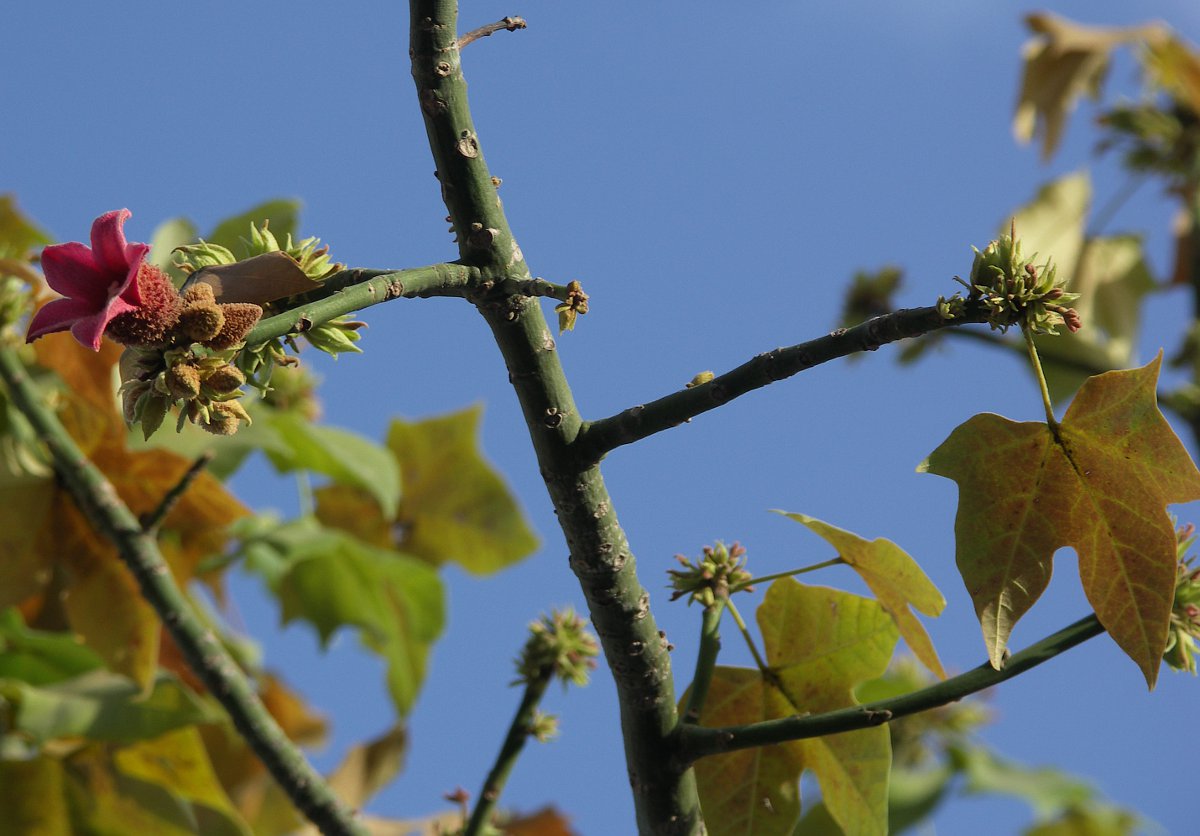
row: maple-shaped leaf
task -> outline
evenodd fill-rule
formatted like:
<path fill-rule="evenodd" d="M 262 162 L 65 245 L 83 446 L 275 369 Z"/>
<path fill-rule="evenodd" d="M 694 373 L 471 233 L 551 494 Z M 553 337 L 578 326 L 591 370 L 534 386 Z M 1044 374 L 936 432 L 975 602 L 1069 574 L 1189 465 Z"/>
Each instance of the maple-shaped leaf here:
<path fill-rule="evenodd" d="M 480 453 L 478 441 L 481 408 L 476 406 L 452 414 L 416 422 L 393 419 L 386 442 L 400 464 L 402 489 L 396 523 L 401 535 L 398 548 L 437 564 L 451 560 L 473 574 L 487 574 L 508 566 L 535 551 L 539 543 L 504 481 Z"/>
<path fill-rule="evenodd" d="M 869 541 L 852 533 L 803 514 L 776 511 L 784 516 L 802 524 L 827 541 L 838 551 L 839 557 L 859 574 L 894 621 L 900 633 L 918 659 L 934 674 L 944 679 L 946 675 L 927 632 L 909 608 L 910 604 L 926 615 L 935 617 L 941 614 L 947 602 L 913 558 L 892 541 L 882 538 Z"/>
<path fill-rule="evenodd" d="M 330 787 L 344 804 L 354 809 L 361 809 L 369 799 L 390 782 L 400 773 L 408 746 L 408 734 L 403 725 L 397 725 L 369 742 L 352 746 L 328 778 Z M 309 828 L 314 835 L 318 831 L 314 828 Z"/>
<path fill-rule="evenodd" d="M 856 705 L 852 692 L 857 684 L 880 676 L 886 668 L 898 636 L 895 625 L 877 601 L 833 589 L 805 586 L 789 578 L 773 582 L 757 612 L 770 674 L 765 676 L 758 670 L 717 666 L 700 719 L 706 726 L 731 726 Z M 814 772 L 831 815 L 847 834 L 885 834 L 887 830 L 887 789 L 891 755 L 889 731 L 883 726 L 734 752 L 701 759 L 695 766 L 699 793 L 707 824 L 714 834 L 790 834 L 800 815 L 799 778 L 805 768 Z"/>
<path fill-rule="evenodd" d="M 1162 36 L 1162 26 L 1153 24 L 1123 28 L 1103 28 L 1086 26 L 1049 14 L 1029 14 L 1026 23 L 1035 36 L 1024 48 L 1024 69 L 1013 128 L 1019 140 L 1027 142 L 1040 134 L 1043 160 L 1050 157 L 1060 142 L 1068 115 L 1082 95 L 1098 98 L 1108 69 L 1112 50 L 1121 44 L 1154 39 Z"/>
<path fill-rule="evenodd" d="M 424 676 L 428 652 L 444 626 L 444 591 L 436 570 L 425 562 L 394 550 L 375 547 L 343 532 L 322 526 L 313 518 L 303 518 L 270 531 L 245 544 L 247 568 L 263 576 L 281 602 L 283 623 L 301 618 L 315 626 L 323 645 L 342 627 L 355 627 L 364 646 L 381 656 L 387 664 L 387 684 L 399 715 L 406 716 L 412 707 Z"/>
<path fill-rule="evenodd" d="M 919 469 L 950 478 L 959 484 L 959 505 L 955 524 L 957 563 L 980 620 L 992 666 L 1000 669 L 1012 627 L 1040 596 L 1050 580 L 1054 550 L 1065 545 L 1076 549 L 1083 589 L 1104 628 L 1140 668 L 1152 689 L 1166 644 L 1176 576 L 1176 536 L 1166 505 L 1200 499 L 1200 474 L 1156 405 L 1155 390 L 1162 354 L 1143 368 L 1105 373 L 1086 381 L 1056 431 L 1039 422 L 1017 423 L 993 414 L 978 414 L 954 430 Z"/>

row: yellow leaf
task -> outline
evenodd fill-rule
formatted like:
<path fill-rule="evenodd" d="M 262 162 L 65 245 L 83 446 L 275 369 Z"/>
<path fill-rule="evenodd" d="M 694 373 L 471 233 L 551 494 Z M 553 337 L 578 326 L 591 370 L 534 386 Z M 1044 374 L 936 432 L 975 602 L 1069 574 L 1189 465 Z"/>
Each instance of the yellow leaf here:
<path fill-rule="evenodd" d="M 778 512 L 791 519 L 804 525 L 834 546 L 841 558 L 859 574 L 894 621 L 901 635 L 919 660 L 934 674 L 944 679 L 946 675 L 928 634 L 909 608 L 910 604 L 928 616 L 939 616 L 945 607 L 945 599 L 911 556 L 893 542 L 882 538 L 868 541 L 854 534 L 803 514 Z"/>
<path fill-rule="evenodd" d="M 1154 397 L 1161 355 L 1141 369 L 1111 372 L 1087 380 L 1054 435 L 1043 423 L 1016 423 L 992 414 L 977 415 L 958 427 L 921 468 L 953 480 L 959 484 L 959 507 L 956 520 L 957 562 L 981 622 L 992 665 L 1000 668 L 1012 626 L 1041 595 L 1049 581 L 1054 550 L 1069 545 L 1076 550 L 1084 592 L 1108 633 L 1141 669 L 1151 689 L 1154 685 L 1166 644 L 1176 576 L 1176 537 L 1166 505 L 1200 499 L 1200 473 L 1159 411 Z"/>
<path fill-rule="evenodd" d="M 1122 44 L 1162 37 L 1162 26 L 1154 24 L 1122 28 L 1089 27 L 1046 13 L 1029 15 L 1025 21 L 1035 36 L 1023 49 L 1024 69 L 1014 122 L 1014 132 L 1019 140 L 1026 143 L 1040 134 L 1043 159 L 1049 158 L 1060 143 L 1067 117 L 1081 96 L 1098 97 L 1107 72 L 1112 49 Z"/>
<path fill-rule="evenodd" d="M 706 726 L 726 726 L 836 709 L 856 705 L 852 692 L 859 683 L 880 676 L 885 671 L 898 635 L 894 624 L 876 601 L 836 590 L 804 586 L 788 578 L 772 583 L 757 614 L 771 674 L 765 677 L 759 670 L 716 667 L 700 720 Z M 702 759 L 695 767 L 702 808 L 710 830 L 722 833 L 790 834 L 800 814 L 799 779 L 804 768 L 814 771 L 831 815 L 846 833 L 883 836 L 887 831 L 887 790 L 891 753 L 888 729 L 881 727 L 739 751 Z"/>

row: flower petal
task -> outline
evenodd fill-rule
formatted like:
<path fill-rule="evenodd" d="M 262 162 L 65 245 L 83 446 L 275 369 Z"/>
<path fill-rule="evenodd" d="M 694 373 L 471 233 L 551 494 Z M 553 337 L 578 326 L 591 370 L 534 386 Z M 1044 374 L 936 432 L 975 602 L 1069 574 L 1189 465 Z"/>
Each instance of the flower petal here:
<path fill-rule="evenodd" d="M 92 301 L 94 309 L 103 304 L 108 295 L 108 282 L 102 269 L 97 266 L 92 250 L 77 241 L 45 247 L 42 256 L 42 266 L 47 282 L 52 289 L 65 296 Z"/>
<path fill-rule="evenodd" d="M 129 264 L 126 239 L 123 230 L 123 223 L 133 214 L 127 209 L 120 209 L 103 214 L 94 221 L 91 232 L 91 242 L 95 260 L 100 269 L 109 273 L 124 274 L 128 272 Z"/>
<path fill-rule="evenodd" d="M 67 330 L 80 319 L 95 313 L 96 308 L 85 300 L 66 298 L 52 300 L 42 306 L 33 316 L 30 321 L 27 336 L 27 343 L 50 333 Z"/>
<path fill-rule="evenodd" d="M 129 267 L 123 282 L 114 294 L 135 307 L 143 302 L 140 283 L 137 278 L 143 263 L 150 250 L 150 245 L 142 243 L 127 244 L 126 251 L 130 260 Z"/>

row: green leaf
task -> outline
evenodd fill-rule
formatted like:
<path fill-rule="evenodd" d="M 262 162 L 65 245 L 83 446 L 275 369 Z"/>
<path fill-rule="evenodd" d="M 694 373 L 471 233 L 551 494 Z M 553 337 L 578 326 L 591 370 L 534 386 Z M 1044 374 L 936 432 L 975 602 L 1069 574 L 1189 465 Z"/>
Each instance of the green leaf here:
<path fill-rule="evenodd" d="M 701 718 L 703 725 L 726 726 L 831 710 L 856 704 L 852 692 L 859 683 L 880 676 L 886 668 L 898 635 L 895 625 L 876 601 L 829 588 L 804 586 L 789 578 L 772 583 L 757 614 L 771 676 L 766 678 L 757 670 L 717 666 Z M 799 779 L 804 768 L 814 771 L 831 816 L 845 832 L 865 835 L 886 833 L 888 772 L 892 755 L 887 728 L 879 727 L 725 754 L 700 760 L 695 768 L 702 807 L 709 827 L 719 833 L 789 834 L 800 816 Z"/>
<path fill-rule="evenodd" d="M 246 566 L 265 576 L 281 601 L 284 624 L 300 618 L 314 625 L 323 644 L 341 627 L 357 628 L 362 644 L 386 660 L 388 688 L 399 713 L 406 716 L 412 707 L 424 676 L 429 649 L 444 628 L 444 589 L 436 571 L 426 563 L 391 550 L 372 547 L 345 533 L 319 527 L 309 520 L 296 529 L 290 526 L 272 533 L 269 547 L 264 539 L 257 544 L 258 551 Z"/>
<path fill-rule="evenodd" d="M 264 410 L 259 420 L 273 432 L 273 437 L 264 440 L 264 451 L 274 466 L 282 472 L 305 470 L 323 474 L 340 483 L 360 488 L 372 495 L 387 515 L 394 514 L 400 501 L 401 469 L 385 448 L 359 435 L 345 430 L 312 424 L 296 414 Z"/>
<path fill-rule="evenodd" d="M 282 243 L 288 234 L 296 236 L 302 202 L 296 199 L 276 199 L 259 204 L 244 212 L 221 221 L 205 240 L 209 243 L 225 247 L 240 257 L 246 256 L 246 247 L 241 243 L 242 239 L 249 237 L 251 224 L 260 224 L 265 220 L 270 220 L 270 230 Z"/>
<path fill-rule="evenodd" d="M 97 653 L 79 643 L 71 633 L 39 631 L 28 628 L 15 608 L 10 608 L 0 613 L 0 679 L 19 680 L 33 686 L 41 686 L 71 678 L 100 667 L 103 663 Z"/>
<path fill-rule="evenodd" d="M 1027 802 L 1039 818 L 1055 815 L 1066 809 L 1091 801 L 1096 793 L 1091 786 L 1054 768 L 1034 768 L 1002 758 L 986 748 L 975 746 L 955 746 L 950 751 L 954 764 L 967 778 L 966 791 L 976 794 L 991 793 L 1015 797 Z"/>
<path fill-rule="evenodd" d="M 66 737 L 85 737 L 96 741 L 128 742 L 151 738 L 182 726 L 219 720 L 219 713 L 201 700 L 172 676 L 160 673 L 148 694 L 143 697 L 141 688 L 126 677 L 103 670 L 94 670 L 71 679 L 41 686 L 10 679 L 0 680 L 0 694 L 14 706 L 13 728 L 41 742 Z"/>
<path fill-rule="evenodd" d="M 895 622 L 900 633 L 919 660 L 940 679 L 946 676 L 928 634 L 909 608 L 910 604 L 928 616 L 939 616 L 945 607 L 945 599 L 911 556 L 892 541 L 880 537 L 870 542 L 854 534 L 803 514 L 775 511 L 804 525 L 831 544 L 838 552 L 839 556 L 859 574 Z"/>
<path fill-rule="evenodd" d="M 147 259 L 153 264 L 168 273 L 177 288 L 181 286 L 187 275 L 174 264 L 173 251 L 178 247 L 193 243 L 198 239 L 198 231 L 193 222 L 183 217 L 177 217 L 165 221 L 159 224 L 152 233 L 150 241 L 151 251 Z"/>
<path fill-rule="evenodd" d="M 456 413 L 419 422 L 394 419 L 386 442 L 400 464 L 404 488 L 396 520 L 404 533 L 399 548 L 438 564 L 453 561 L 474 574 L 489 574 L 515 562 L 535 551 L 539 543 L 502 479 L 480 454 L 477 437 L 482 408 L 476 406 Z"/>
<path fill-rule="evenodd" d="M 1132 235 L 1088 239 L 1086 228 L 1092 188 L 1086 171 L 1065 176 L 1042 187 L 1034 199 L 1016 212 L 1013 220 L 1023 251 L 1052 259 L 1060 276 L 1068 276 L 1064 290 L 1081 295 L 1072 305 L 1085 323 L 1080 332 L 1038 336 L 1037 344 L 1053 401 L 1067 401 L 1093 372 L 1128 367 L 1134 360 L 1144 297 L 1157 286 L 1146 264 L 1142 239 Z M 1026 353 L 1023 341 L 1009 343 L 1015 351 Z"/>
<path fill-rule="evenodd" d="M 15 197 L 11 194 L 0 194 L 0 258 L 24 259 L 32 250 L 51 243 L 53 239 L 24 215 L 17 206 Z"/>
<path fill-rule="evenodd" d="M 1067 544 L 1076 550 L 1083 589 L 1106 631 L 1141 669 L 1151 689 L 1154 685 L 1166 643 L 1176 578 L 1176 536 L 1166 505 L 1200 499 L 1200 474 L 1154 401 L 1161 355 L 1141 369 L 1106 373 L 1089 379 L 1077 395 L 1054 436 L 1043 423 L 1016 423 L 992 414 L 977 415 L 955 429 L 920 469 L 950 478 L 959 484 L 959 506 L 955 524 L 957 564 L 976 607 L 993 667 L 1000 668 L 1011 629 L 1049 584 L 1054 550 Z"/>

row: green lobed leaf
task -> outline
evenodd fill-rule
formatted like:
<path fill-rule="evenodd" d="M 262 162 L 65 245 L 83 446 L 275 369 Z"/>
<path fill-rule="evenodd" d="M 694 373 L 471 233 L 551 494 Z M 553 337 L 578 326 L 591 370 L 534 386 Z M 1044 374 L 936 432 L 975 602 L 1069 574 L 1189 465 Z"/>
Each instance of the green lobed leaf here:
<path fill-rule="evenodd" d="M 277 530 L 248 547 L 247 568 L 264 575 L 281 601 L 284 624 L 300 618 L 314 625 L 323 644 L 341 627 L 356 628 L 363 644 L 386 661 L 388 689 L 402 717 L 411 710 L 423 679 L 429 650 L 444 627 L 444 590 L 436 570 L 424 562 L 389 549 L 373 547 L 346 533 L 321 527 L 310 519 Z"/>
<path fill-rule="evenodd" d="M 41 686 L 11 679 L 0 680 L 0 694 L 13 705 L 13 728 L 40 742 L 67 737 L 82 737 L 97 741 L 130 742 L 155 737 L 170 730 L 197 723 L 215 722 L 221 715 L 172 676 L 160 672 L 148 694 L 128 678 L 105 670 L 94 670 L 73 678 Z"/>
<path fill-rule="evenodd" d="M 274 466 L 282 472 L 305 470 L 323 474 L 340 483 L 360 488 L 372 495 L 386 514 L 394 514 L 400 501 L 401 469 L 386 449 L 362 436 L 342 429 L 312 424 L 296 414 L 259 409 L 260 421 L 272 434 L 263 438 L 263 449 Z"/>
<path fill-rule="evenodd" d="M 400 465 L 404 489 L 396 519 L 403 534 L 399 548 L 435 563 L 452 561 L 474 574 L 486 574 L 508 566 L 535 551 L 539 543 L 501 477 L 481 455 L 477 438 L 482 409 L 478 406 L 444 416 L 415 422 L 393 419 L 386 443 Z"/>

